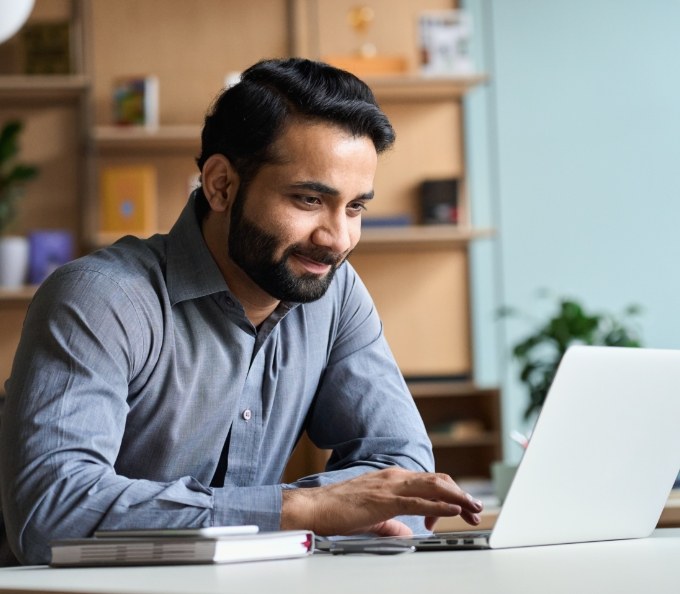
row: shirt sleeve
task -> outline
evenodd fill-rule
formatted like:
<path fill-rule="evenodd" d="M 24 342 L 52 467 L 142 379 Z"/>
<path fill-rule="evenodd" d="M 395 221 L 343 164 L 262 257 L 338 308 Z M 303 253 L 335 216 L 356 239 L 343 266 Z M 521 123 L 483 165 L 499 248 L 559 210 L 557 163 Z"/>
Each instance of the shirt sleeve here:
<path fill-rule="evenodd" d="M 209 488 L 188 475 L 166 483 L 129 477 L 116 473 L 115 465 L 124 435 L 127 415 L 135 400 L 128 397 L 128 386 L 154 349 L 145 316 L 162 315 L 162 306 L 151 293 L 133 302 L 115 280 L 95 271 L 67 269 L 46 280 L 30 305 L 10 378 L 6 385 L 7 396 L 0 436 L 0 484 L 7 542 L 21 564 L 44 564 L 50 560 L 49 540 L 60 538 L 89 536 L 96 529 L 195 527 L 222 524 L 256 523 L 264 530 L 280 527 L 281 486 L 268 486 Z"/>
<path fill-rule="evenodd" d="M 319 448 L 332 450 L 325 472 L 302 478 L 287 487 L 318 486 L 355 477 L 363 473 L 393 466 L 418 471 L 434 471 L 434 463 L 431 444 L 418 410 L 386 341 L 378 314 L 365 287 L 357 275 L 350 269 L 346 282 L 340 319 L 330 358 L 308 418 L 307 431 L 312 442 Z M 401 518 L 416 531 L 424 532 L 422 518 Z"/>

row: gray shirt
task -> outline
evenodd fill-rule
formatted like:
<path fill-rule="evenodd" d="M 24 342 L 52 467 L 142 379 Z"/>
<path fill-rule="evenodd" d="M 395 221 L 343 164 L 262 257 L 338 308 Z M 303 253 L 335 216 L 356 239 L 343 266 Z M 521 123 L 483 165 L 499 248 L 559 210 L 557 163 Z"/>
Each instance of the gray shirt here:
<path fill-rule="evenodd" d="M 0 481 L 7 540 L 22 563 L 41 563 L 49 560 L 49 539 L 90 535 L 96 529 L 257 524 L 264 530 L 279 529 L 282 489 L 327 484 L 391 465 L 430 471 L 433 467 L 431 447 L 419 415 L 382 333 L 381 323 L 365 287 L 349 264 L 342 265 L 324 298 L 309 304 L 282 303 L 258 329 L 253 326 L 228 288 L 204 242 L 191 199 L 170 233 L 143 240 L 129 237 L 58 269 L 40 288 L 30 306 L 10 379 L 6 383 L 7 397 L 0 434 Z M 279 482 L 290 454 L 304 429 L 316 445 L 333 451 L 325 472 L 284 486 Z M 224 449 L 227 471 L 216 472 Z M 423 529 L 419 519 L 410 518 L 411 527 Z"/>

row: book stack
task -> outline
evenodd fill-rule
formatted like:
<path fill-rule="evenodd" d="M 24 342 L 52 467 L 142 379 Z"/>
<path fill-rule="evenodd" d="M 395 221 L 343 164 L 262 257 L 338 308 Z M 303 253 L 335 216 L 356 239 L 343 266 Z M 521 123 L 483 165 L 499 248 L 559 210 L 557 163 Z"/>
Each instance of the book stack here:
<path fill-rule="evenodd" d="M 62 539 L 51 543 L 52 558 L 50 564 L 54 567 L 136 565 L 196 564 L 231 563 L 301 557 L 311 554 L 314 548 L 314 533 L 307 531 L 252 532 L 256 527 L 220 527 L 209 529 L 183 530 L 158 530 L 97 533 L 94 537 L 81 539 Z"/>

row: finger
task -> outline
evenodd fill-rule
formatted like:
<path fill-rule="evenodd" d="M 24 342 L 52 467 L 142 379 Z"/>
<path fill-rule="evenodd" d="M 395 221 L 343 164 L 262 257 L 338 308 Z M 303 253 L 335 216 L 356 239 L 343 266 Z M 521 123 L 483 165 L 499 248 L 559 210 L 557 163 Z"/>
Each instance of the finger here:
<path fill-rule="evenodd" d="M 426 499 L 416 497 L 400 496 L 395 501 L 395 511 L 394 515 L 416 515 L 428 517 L 447 517 L 460 515 L 464 509 L 460 505 L 438 500 Z"/>
<path fill-rule="evenodd" d="M 437 522 L 440 518 L 435 516 L 428 516 L 430 517 L 426 517 L 424 521 L 426 530 L 430 531 L 434 531 L 433 530 Z"/>
<path fill-rule="evenodd" d="M 457 485 L 450 476 L 440 473 L 414 473 L 406 479 L 398 490 L 399 494 L 414 497 L 421 497 L 427 499 L 436 500 L 460 506 L 460 507 L 473 513 L 478 513 L 482 511 L 483 507 L 482 503 L 472 497 Z"/>
<path fill-rule="evenodd" d="M 471 513 L 465 510 L 460 513 L 461 518 L 469 524 L 475 526 L 479 525 L 481 521 L 481 516 L 476 513 Z"/>
<path fill-rule="evenodd" d="M 395 519 L 391 519 L 381 522 L 371 527 L 369 531 L 379 536 L 409 536 L 413 534 L 412 530 L 404 523 Z"/>

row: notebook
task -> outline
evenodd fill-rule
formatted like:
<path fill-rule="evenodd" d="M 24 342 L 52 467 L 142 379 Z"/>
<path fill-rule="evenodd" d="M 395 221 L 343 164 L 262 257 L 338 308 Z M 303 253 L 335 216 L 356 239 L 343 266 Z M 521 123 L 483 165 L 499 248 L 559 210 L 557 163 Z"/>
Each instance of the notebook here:
<path fill-rule="evenodd" d="M 355 553 L 358 545 L 387 545 L 413 547 L 418 550 L 505 548 L 639 538 L 648 536 L 655 528 L 680 468 L 680 350 L 587 346 L 572 346 L 563 357 L 523 457 L 492 531 L 449 533 L 401 538 L 382 537 L 350 539 Z M 341 552 L 344 541 L 317 542 L 318 549 Z"/>
<path fill-rule="evenodd" d="M 117 533 L 101 533 L 95 537 L 80 539 L 64 539 L 50 542 L 52 555 L 50 565 L 54 567 L 113 566 L 120 565 L 166 565 L 216 563 L 230 563 L 293 558 L 312 554 L 314 533 L 304 530 L 287 530 L 272 532 L 259 532 L 245 529 L 242 533 L 221 528 L 217 530 L 208 529 L 196 531 L 171 530 L 153 531 L 128 531 Z"/>

